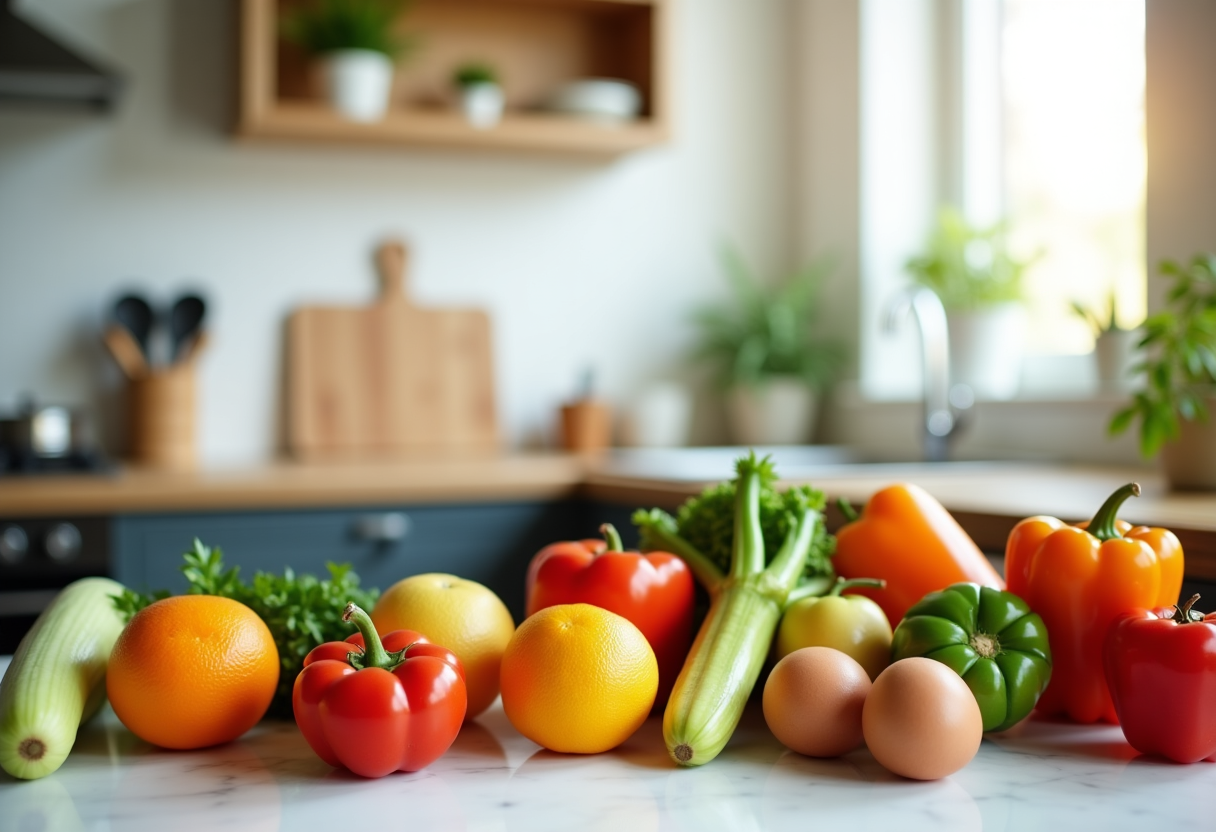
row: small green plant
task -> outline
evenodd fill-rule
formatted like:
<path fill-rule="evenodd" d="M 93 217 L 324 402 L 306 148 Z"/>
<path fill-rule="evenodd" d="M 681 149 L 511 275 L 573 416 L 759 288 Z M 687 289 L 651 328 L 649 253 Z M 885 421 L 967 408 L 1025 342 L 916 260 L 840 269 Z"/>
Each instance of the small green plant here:
<path fill-rule="evenodd" d="M 925 254 L 908 260 L 905 267 L 916 283 L 932 289 L 939 297 L 946 308 L 954 310 L 972 310 L 1002 303 L 1020 301 L 1023 297 L 1022 279 L 1029 262 L 1015 259 L 1007 249 L 1005 224 L 1000 223 L 984 229 L 971 226 L 957 209 L 946 206 L 939 211 L 938 225 L 930 237 Z"/>
<path fill-rule="evenodd" d="M 359 49 L 379 52 L 393 59 L 400 59 L 415 49 L 418 43 L 416 38 L 400 34 L 395 30 L 398 18 L 408 8 L 409 0 L 313 0 L 308 4 L 293 8 L 284 14 L 279 26 L 282 36 L 311 54 L 322 55 L 338 50 Z"/>
<path fill-rule="evenodd" d="M 1153 457 L 1164 444 L 1179 437 L 1180 420 L 1206 421 L 1209 414 L 1204 402 L 1216 383 L 1216 255 L 1198 254 L 1186 265 L 1164 260 L 1159 267 L 1160 273 L 1174 281 L 1167 297 L 1168 308 L 1148 318 L 1144 324 L 1145 335 L 1138 346 L 1144 360 L 1134 369 L 1145 374 L 1146 387 L 1135 394 L 1130 405 L 1114 415 L 1108 428 L 1112 436 L 1123 432 L 1138 418 L 1140 422 L 1140 451 L 1144 457 Z"/>
<path fill-rule="evenodd" d="M 1070 305 L 1073 312 L 1079 317 L 1086 322 L 1095 338 L 1099 337 L 1105 333 L 1124 330 L 1118 324 L 1116 299 L 1114 291 L 1109 294 L 1106 308 L 1101 310 L 1085 305 L 1078 301 L 1072 301 Z"/>
<path fill-rule="evenodd" d="M 813 338 L 812 322 L 817 288 L 830 266 L 823 262 L 813 263 L 775 285 L 765 285 L 756 279 L 733 248 L 724 247 L 722 254 L 725 273 L 733 290 L 733 298 L 725 303 L 696 310 L 692 319 L 700 332 L 700 342 L 694 353 L 695 357 L 713 366 L 722 387 L 755 383 L 773 376 L 798 376 L 813 388 L 820 389 L 828 383 L 841 363 L 842 351 L 838 345 Z"/>
<path fill-rule="evenodd" d="M 453 83 L 459 87 L 466 87 L 478 84 L 495 84 L 499 83 L 497 71 L 488 64 L 479 62 L 469 62 L 459 66 L 453 74 Z"/>

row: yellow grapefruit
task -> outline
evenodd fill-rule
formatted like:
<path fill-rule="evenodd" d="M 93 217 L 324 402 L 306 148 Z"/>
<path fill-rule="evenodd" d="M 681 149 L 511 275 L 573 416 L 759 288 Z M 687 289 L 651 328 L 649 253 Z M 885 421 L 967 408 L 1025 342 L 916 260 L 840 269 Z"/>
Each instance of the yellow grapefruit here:
<path fill-rule="evenodd" d="M 501 677 L 503 707 L 510 721 L 523 735 L 550 750 L 569 753 L 598 753 L 620 745 L 641 726 L 652 708 L 658 685 L 658 665 L 652 649 L 638 628 L 623 617 L 586 603 L 546 607 L 524 621 L 511 639 L 503 657 Z"/>

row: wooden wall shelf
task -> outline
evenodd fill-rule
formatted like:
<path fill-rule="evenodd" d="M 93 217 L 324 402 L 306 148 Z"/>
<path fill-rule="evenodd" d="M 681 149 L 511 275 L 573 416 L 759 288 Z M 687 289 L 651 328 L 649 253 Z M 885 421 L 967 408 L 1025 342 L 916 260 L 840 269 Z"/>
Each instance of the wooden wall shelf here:
<path fill-rule="evenodd" d="M 421 37 L 424 47 L 397 67 L 391 108 L 384 121 L 368 124 L 347 121 L 331 109 L 318 93 L 312 61 L 277 35 L 280 11 L 297 0 L 243 0 L 241 100 L 237 134 L 245 138 L 489 150 L 610 157 L 660 144 L 670 135 L 670 0 L 417 0 L 402 19 L 401 29 Z M 641 117 L 628 123 L 606 124 L 543 110 L 543 102 L 564 82 L 587 77 L 617 77 L 638 86 L 644 101 Z M 484 131 L 469 126 L 455 106 L 448 81 L 455 66 L 470 60 L 487 61 L 501 71 L 508 107 L 501 123 Z"/>

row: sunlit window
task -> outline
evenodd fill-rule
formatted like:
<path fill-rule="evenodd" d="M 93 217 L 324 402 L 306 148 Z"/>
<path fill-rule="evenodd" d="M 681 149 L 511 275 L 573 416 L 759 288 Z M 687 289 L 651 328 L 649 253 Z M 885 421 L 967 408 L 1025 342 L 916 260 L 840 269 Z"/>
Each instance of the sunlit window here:
<path fill-rule="evenodd" d="M 1031 322 L 1028 349 L 1038 354 L 1083 353 L 1094 346 L 1091 328 L 1070 308 L 1074 301 L 1106 316 L 1113 298 L 1120 326 L 1135 327 L 1145 316 L 1144 211 L 1146 164 L 1144 113 L 1144 0 L 1003 0 L 1000 21 L 1004 209 L 1010 220 L 1011 243 L 1022 255 L 1039 255 L 1026 276 Z"/>

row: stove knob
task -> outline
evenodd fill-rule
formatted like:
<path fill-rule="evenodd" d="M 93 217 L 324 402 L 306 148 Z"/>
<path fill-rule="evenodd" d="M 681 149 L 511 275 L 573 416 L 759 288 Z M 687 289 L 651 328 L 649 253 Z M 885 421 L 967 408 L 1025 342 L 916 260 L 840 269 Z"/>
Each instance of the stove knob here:
<path fill-rule="evenodd" d="M 29 547 L 29 539 L 23 528 L 16 525 L 7 525 L 0 532 L 0 562 L 14 565 L 22 561 L 28 553 Z"/>
<path fill-rule="evenodd" d="M 74 560 L 80 553 L 82 545 L 81 535 L 77 527 L 70 523 L 62 522 L 52 526 L 47 533 L 44 542 L 44 547 L 47 555 L 54 561 L 58 563 L 64 563 Z"/>

